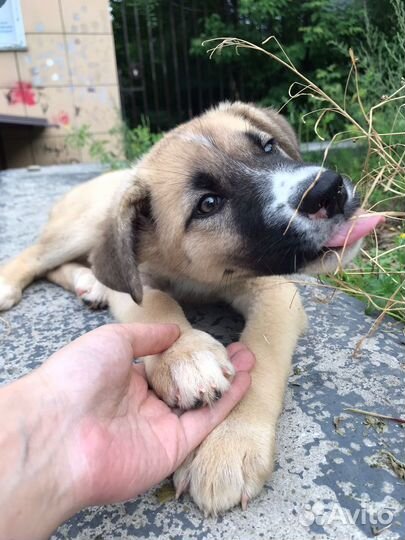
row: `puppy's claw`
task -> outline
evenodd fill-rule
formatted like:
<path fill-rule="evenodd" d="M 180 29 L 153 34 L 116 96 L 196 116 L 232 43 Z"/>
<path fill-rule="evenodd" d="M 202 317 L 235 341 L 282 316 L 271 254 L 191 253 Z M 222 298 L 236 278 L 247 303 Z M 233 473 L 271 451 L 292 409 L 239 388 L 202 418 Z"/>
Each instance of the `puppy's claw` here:
<path fill-rule="evenodd" d="M 180 498 L 180 497 L 184 492 L 188 491 L 189 483 L 189 481 L 184 479 L 178 485 L 176 489 L 175 498 L 176 500 Z"/>
<path fill-rule="evenodd" d="M 202 407 L 204 404 L 203 400 L 201 399 L 199 399 L 195 401 L 191 408 L 193 409 L 197 409 Z"/>
<path fill-rule="evenodd" d="M 214 397 L 214 401 L 219 400 L 222 396 L 222 392 L 218 390 L 215 390 Z"/>
<path fill-rule="evenodd" d="M 246 494 L 242 494 L 241 501 L 241 507 L 243 511 L 246 511 L 248 506 L 249 499 L 247 495 Z"/>

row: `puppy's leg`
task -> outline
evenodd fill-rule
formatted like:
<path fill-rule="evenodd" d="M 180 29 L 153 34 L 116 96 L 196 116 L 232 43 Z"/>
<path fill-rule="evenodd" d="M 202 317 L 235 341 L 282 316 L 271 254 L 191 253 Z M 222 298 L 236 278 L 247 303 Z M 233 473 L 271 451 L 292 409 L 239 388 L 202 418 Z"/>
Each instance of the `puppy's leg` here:
<path fill-rule="evenodd" d="M 282 278 L 253 279 L 247 283 L 245 289 L 233 297 L 232 305 L 244 315 L 247 321 L 241 339 L 256 355 L 256 365 L 252 374 L 252 385 L 246 397 L 183 464 L 176 472 L 174 478 L 178 495 L 188 487 L 194 500 L 206 514 L 218 514 L 239 503 L 246 507 L 248 500 L 257 495 L 270 475 L 273 466 L 276 426 L 282 407 L 285 388 L 291 365 L 291 359 L 298 338 L 306 326 L 306 319 L 297 290 Z"/>
<path fill-rule="evenodd" d="M 181 336 L 168 350 L 159 355 L 148 356 L 144 358 L 148 380 L 158 395 L 169 405 L 187 409 L 215 401 L 229 388 L 230 380 L 234 373 L 234 368 L 230 362 L 225 347 L 208 334 L 192 328 L 179 304 L 166 293 L 145 287 L 142 307 L 135 304 L 129 295 L 108 290 L 108 302 L 115 317 L 122 322 L 161 323 L 175 323 L 181 328 Z"/>
<path fill-rule="evenodd" d="M 108 302 L 107 299 L 108 291 L 106 287 L 96 279 L 95 275 L 91 269 L 82 265 L 75 263 L 67 263 L 52 271 L 46 274 L 46 278 L 50 281 L 60 286 L 69 291 L 73 292 L 88 306 L 92 309 L 99 309 L 107 306 Z"/>
<path fill-rule="evenodd" d="M 20 300 L 23 289 L 33 281 L 65 263 L 76 260 L 89 254 L 98 238 L 100 225 L 108 213 L 109 208 L 114 192 L 119 185 L 120 175 L 124 177 L 129 173 L 124 171 L 120 173 L 109 173 L 109 181 L 104 175 L 76 187 L 65 195 L 53 208 L 50 214 L 49 220 L 36 244 L 28 248 L 0 268 L 0 311 L 9 309 Z"/>
<path fill-rule="evenodd" d="M 87 239 L 82 235 L 71 234 L 68 223 L 62 228 L 52 228 L 52 220 L 46 228 L 38 243 L 31 246 L 0 268 L 0 311 L 9 309 L 21 299 L 23 289 L 29 285 L 32 281 L 44 275 L 50 270 L 86 254 L 89 248 Z"/>
<path fill-rule="evenodd" d="M 22 291 L 34 278 L 36 271 L 34 267 L 40 255 L 41 250 L 39 245 L 34 245 L 24 251 L 11 261 L 4 266 L 0 268 L 0 311 L 9 309 L 21 300 Z"/>

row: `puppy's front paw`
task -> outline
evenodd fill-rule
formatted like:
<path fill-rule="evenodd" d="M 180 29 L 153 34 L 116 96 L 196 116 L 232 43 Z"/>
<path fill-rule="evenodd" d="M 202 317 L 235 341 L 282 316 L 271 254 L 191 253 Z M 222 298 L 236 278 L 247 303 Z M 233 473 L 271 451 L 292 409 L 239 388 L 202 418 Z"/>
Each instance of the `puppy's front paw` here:
<path fill-rule="evenodd" d="M 107 295 L 108 297 L 108 289 L 100 282 L 96 278 L 91 269 L 85 268 L 80 268 L 74 276 L 74 287 L 77 295 L 86 305 L 92 309 L 100 309 L 105 308 L 108 304 Z"/>
<path fill-rule="evenodd" d="M 252 498 L 259 494 L 265 482 L 269 478 L 273 468 L 274 438 L 274 430 L 269 421 L 262 424 L 256 423 L 234 422 L 231 416 L 216 428 L 193 454 L 192 453 L 174 474 L 174 481 L 176 489 L 176 497 L 180 496 L 182 492 L 189 491 L 192 498 L 205 515 L 211 515 L 215 516 L 239 504 L 245 509 Z"/>
<path fill-rule="evenodd" d="M 19 302 L 21 298 L 22 294 L 22 290 L 9 283 L 2 277 L 0 275 L 0 311 L 4 311 L 9 309 Z"/>
<path fill-rule="evenodd" d="M 193 329 L 183 333 L 175 343 L 162 354 L 146 357 L 145 364 L 149 382 L 156 392 L 169 406 L 187 409 L 198 407 L 207 404 L 211 404 L 217 399 L 229 388 L 230 382 L 234 374 L 234 368 L 228 357 L 226 348 L 207 333 Z"/>

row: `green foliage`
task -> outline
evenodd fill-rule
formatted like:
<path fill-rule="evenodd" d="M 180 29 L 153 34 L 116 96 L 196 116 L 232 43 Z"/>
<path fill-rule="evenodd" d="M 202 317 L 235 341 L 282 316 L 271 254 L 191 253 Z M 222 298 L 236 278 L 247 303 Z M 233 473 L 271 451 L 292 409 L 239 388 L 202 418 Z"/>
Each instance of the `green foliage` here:
<path fill-rule="evenodd" d="M 130 162 L 135 161 L 148 151 L 152 146 L 162 138 L 163 134 L 161 133 L 152 133 L 149 122 L 145 117 L 142 117 L 141 124 L 132 129 L 129 128 L 123 123 L 118 130 L 122 137 L 126 159 Z"/>
<path fill-rule="evenodd" d="M 214 13 L 204 18 L 204 26 L 201 35 L 192 41 L 191 54 L 203 56 L 206 52 L 200 45 L 203 40 L 221 36 L 233 36 L 258 44 L 268 36 L 275 35 L 293 64 L 311 80 L 316 81 L 329 96 L 340 100 L 346 91 L 350 97 L 346 104 L 351 115 L 360 114 L 356 110 L 359 96 L 367 109 L 399 87 L 401 79 L 404 75 L 403 62 L 405 55 L 405 3 L 401 0 L 388 0 L 384 3 L 373 0 L 242 0 L 233 3 L 233 18 Z M 224 49 L 212 58 L 216 63 L 229 65 L 240 70 L 243 74 L 249 98 L 266 106 L 280 107 L 289 99 L 288 90 L 293 81 L 292 76 L 275 63 L 269 63 L 266 57 L 256 55 L 252 63 L 251 51 L 239 48 L 237 56 L 232 49 Z M 298 128 L 303 140 L 313 140 L 316 116 L 307 116 L 304 123 L 297 122 L 300 116 L 318 104 L 308 95 L 297 102 L 290 102 L 284 111 Z M 403 114 L 398 115 L 396 106 L 389 106 L 382 111 L 377 111 L 376 127 L 384 132 L 390 131 L 394 123 L 397 131 L 402 131 L 405 127 Z M 319 134 L 326 139 L 347 128 L 341 118 L 332 112 L 325 115 L 319 128 Z M 358 97 L 353 76 L 346 87 L 350 63 L 348 55 L 349 48 L 353 49 L 359 58 L 359 68 L 358 79 L 360 92 Z"/>
<path fill-rule="evenodd" d="M 153 133 L 150 128 L 149 122 L 143 116 L 141 124 L 132 129 L 128 128 L 124 123 L 112 129 L 109 133 L 111 140 L 100 140 L 96 139 L 90 130 L 89 126 L 85 125 L 71 131 L 66 139 L 67 144 L 73 148 L 78 149 L 82 149 L 87 148 L 92 158 L 114 169 L 124 168 L 129 166 L 149 150 L 163 135 L 159 133 Z M 111 141 L 117 141 L 118 148 L 111 149 Z"/>
<path fill-rule="evenodd" d="M 375 315 L 386 308 L 388 303 L 392 301 L 405 302 L 405 277 L 404 273 L 405 263 L 405 233 L 400 233 L 395 239 L 394 245 L 391 249 L 384 252 L 378 257 L 378 264 L 363 257 L 359 257 L 355 260 L 356 270 L 342 273 L 341 279 L 350 286 L 366 293 L 363 295 L 359 295 L 362 300 L 366 302 L 367 306 L 365 310 L 366 314 Z M 405 313 L 403 310 L 399 311 L 391 310 L 390 314 L 399 320 L 405 322 Z M 370 257 L 375 257 L 378 253 L 375 248 L 369 251 Z"/>
<path fill-rule="evenodd" d="M 128 125 L 139 122 L 139 111 L 148 116 L 154 129 L 168 129 L 187 118 L 190 107 L 194 113 L 224 98 L 252 101 L 278 109 L 288 101 L 290 86 L 295 79 L 279 65 L 268 62 L 264 55 L 255 55 L 253 62 L 250 51 L 239 49 L 236 55 L 232 49 L 225 49 L 209 61 L 206 47 L 201 46 L 202 41 L 223 36 L 234 36 L 258 44 L 271 35 L 276 36 L 294 65 L 311 80 L 318 81 L 329 95 L 337 98 L 343 95 L 350 66 L 348 51 L 351 47 L 359 59 L 360 97 L 366 105 L 372 104 L 398 86 L 398 80 L 404 75 L 403 64 L 405 53 L 405 0 L 245 0 L 210 0 L 187 2 L 166 0 L 110 0 L 121 86 L 127 90 L 122 94 Z M 303 124 L 299 118 L 316 105 L 308 95 L 298 102 L 292 101 L 283 109 L 299 131 L 303 141 L 312 140 L 316 117 L 308 116 Z M 341 119 L 332 113 L 324 116 L 319 132 L 323 137 L 329 138 L 346 127 Z M 395 116 L 395 106 L 377 113 L 377 124 L 383 131 L 395 122 L 401 132 L 404 118 Z M 348 109 L 356 107 L 357 97 L 352 79 L 348 89 L 351 96 L 347 103 Z M 139 101 L 129 90 L 134 87 L 146 89 L 145 95 Z M 185 71 L 187 49 L 193 58 L 188 58 L 188 67 Z M 190 98 L 191 106 L 186 104 L 186 95 Z M 139 75 L 133 78 L 134 66 Z M 276 47 L 274 41 L 269 47 Z"/>
<path fill-rule="evenodd" d="M 280 16 L 281 13 L 285 13 L 289 8 L 290 0 L 272 0 L 270 3 L 269 0 L 240 0 L 239 5 L 239 12 L 242 17 L 246 17 L 258 23 L 265 24 L 269 18 L 274 19 Z"/>
<path fill-rule="evenodd" d="M 356 40 L 360 43 L 364 33 L 364 12 L 359 0 L 353 0 L 346 2 L 337 2 L 330 0 L 241 0 L 234 8 L 234 17 L 230 20 L 216 13 L 212 14 L 204 19 L 204 29 L 200 36 L 193 41 L 191 50 L 192 54 L 203 56 L 207 53 L 200 45 L 202 41 L 219 36 L 235 36 L 258 44 L 270 35 L 275 35 L 294 64 L 310 78 L 316 79 L 318 73 L 335 92 L 343 92 L 346 77 L 348 69 L 347 50 Z M 275 63 L 269 63 L 265 57 L 257 55 L 252 63 L 250 52 L 239 48 L 237 56 L 232 50 L 225 49 L 219 54 L 214 56 L 213 61 L 220 63 L 230 64 L 242 70 L 249 99 L 278 108 L 288 100 L 288 87 L 294 82 L 293 78 Z M 304 100 L 300 105 L 291 104 L 287 110 L 296 118 L 297 113 L 309 109 Z M 308 133 L 313 127 L 313 122 L 309 119 L 307 129 Z"/>
<path fill-rule="evenodd" d="M 326 93 L 336 100 L 340 100 L 345 91 L 345 85 L 348 98 L 346 104 L 348 112 L 358 121 L 362 121 L 362 113 L 358 106 L 358 100 L 362 102 L 364 109 L 368 110 L 385 96 L 389 96 L 401 86 L 405 73 L 403 67 L 403 62 L 405 55 L 405 3 L 401 0 L 390 0 L 386 3 L 386 12 L 383 18 L 391 20 L 391 27 L 385 32 L 380 29 L 381 22 L 372 17 L 373 10 L 367 6 L 370 2 L 365 3 L 366 8 L 361 11 L 362 17 L 362 27 L 349 27 L 346 32 L 338 28 L 334 39 L 329 40 L 330 44 L 347 57 L 347 43 L 349 42 L 357 57 L 358 71 L 357 86 L 354 75 L 347 82 L 347 67 L 342 73 L 342 67 L 333 64 L 324 69 L 318 68 L 315 72 L 315 78 Z M 398 109 L 397 102 L 376 111 L 374 118 L 374 128 L 381 133 L 386 133 L 405 130 L 404 112 L 403 108 Z M 333 114 L 322 122 L 325 136 L 333 135 L 343 128 L 349 129 L 353 126 L 343 126 Z"/>
<path fill-rule="evenodd" d="M 384 94 L 389 94 L 395 91 L 401 84 L 401 79 L 404 79 L 405 73 L 403 64 L 405 56 L 405 3 L 401 0 L 389 0 L 395 16 L 395 22 L 388 35 L 377 28 L 370 19 L 367 12 L 365 14 L 366 29 L 365 38 L 366 39 L 361 56 L 363 57 L 364 69 L 370 81 L 368 88 L 370 92 L 370 99 L 377 98 Z"/>

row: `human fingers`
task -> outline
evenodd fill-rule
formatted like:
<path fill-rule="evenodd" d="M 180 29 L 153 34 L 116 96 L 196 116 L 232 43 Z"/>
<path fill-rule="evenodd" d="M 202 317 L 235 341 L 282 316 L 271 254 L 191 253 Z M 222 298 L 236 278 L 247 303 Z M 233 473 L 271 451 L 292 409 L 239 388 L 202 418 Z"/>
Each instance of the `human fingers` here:
<path fill-rule="evenodd" d="M 133 365 L 133 370 L 139 375 L 146 379 L 146 371 L 144 363 L 136 363 L 134 364 Z"/>
<path fill-rule="evenodd" d="M 178 338 L 180 334 L 180 328 L 175 324 L 142 324 L 135 323 L 131 324 L 123 324 L 115 325 L 117 332 L 121 333 L 129 342 L 132 348 L 134 357 L 146 356 L 159 353 L 170 347 Z"/>
<path fill-rule="evenodd" d="M 216 426 L 222 422 L 247 392 L 251 383 L 251 378 L 248 372 L 244 371 L 240 371 L 236 375 L 228 391 L 211 407 L 206 406 L 200 409 L 188 411 L 181 416 L 179 420 L 186 436 L 187 441 L 187 445 L 182 456 L 179 456 L 179 463 L 195 448 L 199 445 Z"/>
<path fill-rule="evenodd" d="M 226 347 L 229 355 L 230 357 L 237 352 L 242 349 L 246 349 L 246 345 L 241 342 L 237 341 L 239 342 L 234 342 L 232 343 Z"/>
<path fill-rule="evenodd" d="M 227 350 L 231 361 L 237 371 L 250 371 L 254 367 L 255 361 L 255 356 L 243 343 L 237 342 L 238 343 L 233 343 L 227 347 Z"/>

